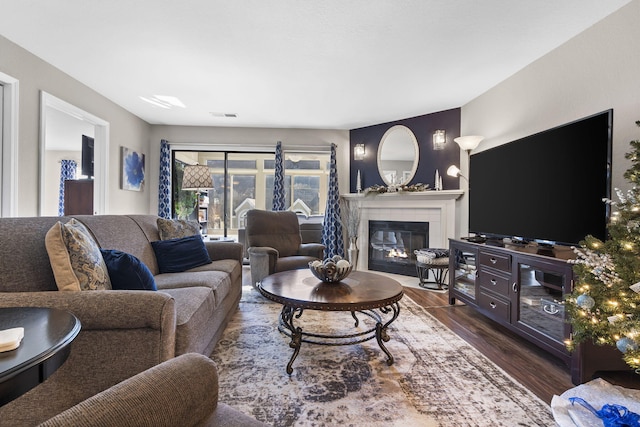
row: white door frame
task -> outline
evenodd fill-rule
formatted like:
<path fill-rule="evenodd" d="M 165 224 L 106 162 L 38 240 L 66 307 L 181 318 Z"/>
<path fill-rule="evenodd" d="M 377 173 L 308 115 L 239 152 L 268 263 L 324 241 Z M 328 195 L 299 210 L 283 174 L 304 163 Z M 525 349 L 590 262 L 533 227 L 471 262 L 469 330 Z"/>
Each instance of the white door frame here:
<path fill-rule="evenodd" d="M 19 81 L 11 76 L 0 72 L 0 82 L 4 89 L 2 116 L 2 143 L 0 147 L 2 164 L 0 180 L 0 217 L 10 217 L 17 216 L 18 172 L 18 136 L 19 88 Z"/>
<path fill-rule="evenodd" d="M 95 131 L 94 138 L 95 142 L 94 161 L 94 205 L 93 209 L 95 215 L 104 214 L 108 212 L 108 186 L 109 122 L 106 121 L 83 110 L 44 91 L 41 91 L 40 132 L 41 149 L 40 160 L 40 212 L 41 216 L 44 205 L 44 176 L 43 176 L 46 141 L 46 124 L 47 116 L 46 112 L 47 108 L 53 108 L 62 112 L 89 123 L 95 126 Z"/>

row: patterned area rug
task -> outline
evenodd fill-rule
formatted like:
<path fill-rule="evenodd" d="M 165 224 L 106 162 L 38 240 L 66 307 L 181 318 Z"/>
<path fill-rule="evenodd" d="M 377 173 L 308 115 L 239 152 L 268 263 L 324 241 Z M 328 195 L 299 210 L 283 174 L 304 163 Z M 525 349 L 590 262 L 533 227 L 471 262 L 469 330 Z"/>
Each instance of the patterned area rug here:
<path fill-rule="evenodd" d="M 401 302 L 400 316 L 389 328 L 390 341 L 385 344 L 396 361 L 389 367 L 375 339 L 361 344 L 345 346 L 321 346 L 303 343 L 290 376 L 286 374 L 285 368 L 291 356 L 290 339 L 279 332 L 277 326 L 281 306 L 265 299 L 250 286 L 244 288 L 240 309 L 235 315 L 211 357 L 218 365 L 220 381 L 220 400 L 268 424 L 275 426 L 496 426 L 555 426 L 549 406 L 539 399 L 405 295 Z M 305 331 L 334 331 L 333 327 L 345 327 L 344 331 L 353 331 L 354 321 L 349 313 L 306 311 L 298 321 Z M 362 324 L 367 316 L 359 316 Z"/>

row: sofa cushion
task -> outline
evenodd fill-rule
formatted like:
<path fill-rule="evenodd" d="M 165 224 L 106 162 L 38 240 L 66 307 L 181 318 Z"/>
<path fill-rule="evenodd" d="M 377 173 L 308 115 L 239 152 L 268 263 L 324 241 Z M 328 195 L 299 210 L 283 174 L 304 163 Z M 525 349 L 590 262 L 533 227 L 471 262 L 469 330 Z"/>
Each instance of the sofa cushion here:
<path fill-rule="evenodd" d="M 203 353 L 204 349 L 208 346 L 211 340 L 210 331 L 217 326 L 212 323 L 212 319 L 215 315 L 215 297 L 213 291 L 208 287 L 187 287 L 189 288 L 166 289 L 160 291 L 170 295 L 175 299 L 176 313 L 176 335 L 175 352 L 176 356 L 190 352 Z"/>
<path fill-rule="evenodd" d="M 201 236 L 199 234 L 188 237 L 150 242 L 155 253 L 160 273 L 169 273 L 182 272 L 192 268 L 212 263 Z"/>
<path fill-rule="evenodd" d="M 117 290 L 148 290 L 155 291 L 157 289 L 154 277 L 149 269 L 139 259 L 132 255 L 122 251 L 101 249 L 102 255 L 108 270 L 112 289 Z"/>
<path fill-rule="evenodd" d="M 213 290 L 215 298 L 215 303 L 214 307 L 217 307 L 228 294 L 231 287 L 231 280 L 228 274 L 220 271 L 195 271 L 191 270 L 187 272 L 162 274 L 155 276 L 157 287 L 161 291 L 180 288 L 205 287 Z"/>
<path fill-rule="evenodd" d="M 157 223 L 159 235 L 161 240 L 167 240 L 192 236 L 200 233 L 200 225 L 195 221 L 191 221 L 175 219 L 170 219 L 158 218 Z"/>
<path fill-rule="evenodd" d="M 62 291 L 98 290 L 111 289 L 108 271 L 97 243 L 83 224 L 73 218 L 64 225 L 59 221 L 50 228 L 45 237 L 45 244 L 58 289 Z"/>

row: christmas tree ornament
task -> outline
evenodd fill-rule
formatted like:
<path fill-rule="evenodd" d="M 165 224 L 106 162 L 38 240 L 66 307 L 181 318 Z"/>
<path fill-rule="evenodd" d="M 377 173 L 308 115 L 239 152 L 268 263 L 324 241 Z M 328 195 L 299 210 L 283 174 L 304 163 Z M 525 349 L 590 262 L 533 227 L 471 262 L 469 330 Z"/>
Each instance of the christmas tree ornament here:
<path fill-rule="evenodd" d="M 625 353 L 629 351 L 635 351 L 639 348 L 637 343 L 633 340 L 632 339 L 627 337 L 624 337 L 616 341 L 616 346 L 620 352 Z"/>
<path fill-rule="evenodd" d="M 576 304 L 580 307 L 588 310 L 594 307 L 595 305 L 595 301 L 591 296 L 584 294 L 578 296 L 576 300 Z"/>

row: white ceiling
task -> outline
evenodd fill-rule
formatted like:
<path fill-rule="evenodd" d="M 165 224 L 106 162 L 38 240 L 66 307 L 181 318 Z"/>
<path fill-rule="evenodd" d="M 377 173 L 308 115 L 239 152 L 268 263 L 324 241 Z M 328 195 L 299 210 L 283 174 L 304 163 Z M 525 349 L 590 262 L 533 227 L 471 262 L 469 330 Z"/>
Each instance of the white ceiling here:
<path fill-rule="evenodd" d="M 0 33 L 151 124 L 350 129 L 460 107 L 630 1 L 628 0 L 281 0 L 0 0 Z M 141 100 L 158 96 L 175 96 L 186 106 L 163 109 Z M 235 118 L 215 117 L 211 113 L 238 114 Z"/>

